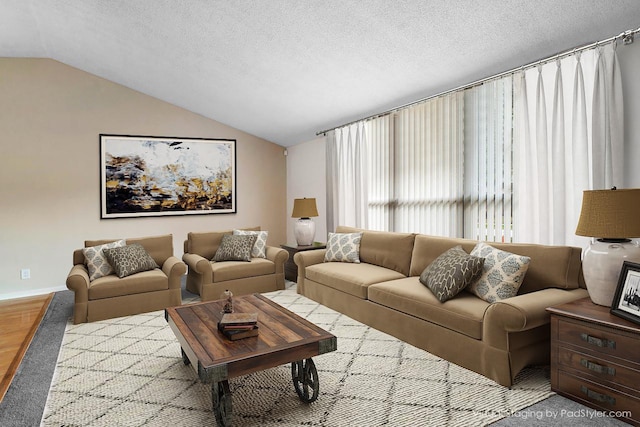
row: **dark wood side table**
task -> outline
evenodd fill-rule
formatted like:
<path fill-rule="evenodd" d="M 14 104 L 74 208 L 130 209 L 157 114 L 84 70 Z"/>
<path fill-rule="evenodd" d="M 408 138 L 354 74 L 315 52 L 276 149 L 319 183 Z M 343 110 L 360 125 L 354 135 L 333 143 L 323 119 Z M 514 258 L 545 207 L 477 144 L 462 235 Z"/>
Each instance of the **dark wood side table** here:
<path fill-rule="evenodd" d="M 559 394 L 602 412 L 606 415 L 613 416 L 633 425 L 640 426 L 640 326 L 611 314 L 610 308 L 596 305 L 587 298 L 546 309 L 551 315 L 551 389 Z"/>
<path fill-rule="evenodd" d="M 296 282 L 297 280 L 297 266 L 294 261 L 293 258 L 296 253 L 303 251 L 319 249 L 326 249 L 326 244 L 318 242 L 314 242 L 312 245 L 304 246 L 300 246 L 292 244 L 285 244 L 280 247 L 288 251 L 289 257 L 284 266 L 285 272 L 285 279 Z"/>

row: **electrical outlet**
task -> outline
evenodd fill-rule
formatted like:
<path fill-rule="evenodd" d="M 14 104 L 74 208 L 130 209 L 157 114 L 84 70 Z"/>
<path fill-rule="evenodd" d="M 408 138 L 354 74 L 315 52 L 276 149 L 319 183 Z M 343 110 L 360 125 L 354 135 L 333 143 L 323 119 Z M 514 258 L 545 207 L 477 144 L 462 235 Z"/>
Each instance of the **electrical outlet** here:
<path fill-rule="evenodd" d="M 25 280 L 26 279 L 30 279 L 30 269 L 21 269 L 20 273 L 21 279 Z"/>

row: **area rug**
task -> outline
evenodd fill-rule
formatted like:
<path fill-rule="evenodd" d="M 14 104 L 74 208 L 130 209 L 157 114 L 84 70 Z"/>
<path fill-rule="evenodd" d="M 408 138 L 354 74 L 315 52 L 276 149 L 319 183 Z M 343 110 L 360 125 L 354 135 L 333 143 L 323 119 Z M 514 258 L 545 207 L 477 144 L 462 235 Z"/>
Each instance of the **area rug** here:
<path fill-rule="evenodd" d="M 338 336 L 338 351 L 314 357 L 319 374 L 320 396 L 313 404 L 305 404 L 299 400 L 293 387 L 289 365 L 229 380 L 232 393 L 234 426 L 413 426 L 417 425 L 482 426 L 506 417 L 551 395 L 548 367 L 530 367 L 521 372 L 511 390 L 484 377 L 434 356 L 325 307 L 288 289 L 264 295 Z M 183 365 L 179 344 L 165 321 L 162 311 L 79 325 L 67 324 L 41 426 L 194 426 L 217 425 L 212 411 L 210 386 L 200 383 L 192 367 Z"/>

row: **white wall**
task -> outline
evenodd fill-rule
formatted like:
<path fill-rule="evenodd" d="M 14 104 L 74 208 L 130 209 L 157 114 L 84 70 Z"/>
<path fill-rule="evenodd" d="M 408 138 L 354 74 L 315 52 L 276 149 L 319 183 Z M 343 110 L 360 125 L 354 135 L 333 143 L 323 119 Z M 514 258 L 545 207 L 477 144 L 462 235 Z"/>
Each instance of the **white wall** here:
<path fill-rule="evenodd" d="M 640 188 L 640 37 L 636 37 L 636 42 L 630 45 L 620 45 L 617 50 L 622 75 L 624 95 L 625 127 L 625 188 Z M 324 138 L 319 138 L 289 148 L 287 162 L 287 208 L 290 215 L 293 198 L 308 195 L 305 197 L 318 197 L 322 194 L 322 203 L 317 203 L 320 217 L 316 218 L 318 226 L 326 217 L 326 180 L 323 168 L 325 164 L 325 149 Z M 288 241 L 293 241 L 293 226 L 290 218 L 287 228 Z M 320 234 L 319 230 L 316 235 L 318 241 Z M 582 188 L 575 190 L 581 192 Z"/>
<path fill-rule="evenodd" d="M 0 299 L 14 298 L 65 289 L 66 276 L 72 266 L 72 250 L 83 247 L 84 240 L 136 237 L 173 234 L 174 254 L 181 258 L 187 232 L 226 230 L 235 228 L 259 226 L 269 231 L 269 244 L 276 246 L 286 242 L 286 163 L 283 147 L 90 74 L 49 59 L 0 58 Z M 237 213 L 144 218 L 100 219 L 99 133 L 140 135 L 237 139 Z M 21 268 L 31 269 L 31 279 L 20 280 Z"/>
<path fill-rule="evenodd" d="M 296 145 L 287 149 L 287 242 L 295 245 L 294 228 L 295 218 L 291 218 L 293 207 L 293 199 L 298 198 L 316 198 L 317 207 L 319 216 L 311 219 L 316 223 L 316 234 L 315 241 L 327 242 L 326 211 L 325 145 L 325 138 L 321 137 L 314 140 Z"/>

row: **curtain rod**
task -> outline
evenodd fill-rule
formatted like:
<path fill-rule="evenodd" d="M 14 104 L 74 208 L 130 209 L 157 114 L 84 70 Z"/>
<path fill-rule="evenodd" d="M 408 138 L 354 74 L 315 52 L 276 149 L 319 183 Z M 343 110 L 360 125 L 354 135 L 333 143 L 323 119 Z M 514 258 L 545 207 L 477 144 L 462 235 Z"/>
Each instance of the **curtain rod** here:
<path fill-rule="evenodd" d="M 522 66 L 516 67 L 507 71 L 477 80 L 471 83 L 463 85 L 401 105 L 388 110 L 324 130 L 316 132 L 316 136 L 323 135 L 333 130 L 363 121 L 367 121 L 388 115 L 399 110 L 442 96 L 455 92 L 469 89 L 483 84 L 496 79 L 548 63 L 582 51 L 591 49 L 615 41 L 620 37 L 625 45 L 633 43 L 634 39 L 634 35 L 640 33 L 640 28 L 633 30 L 629 30 L 604 40 L 594 42 L 571 49 L 530 63 Z"/>

